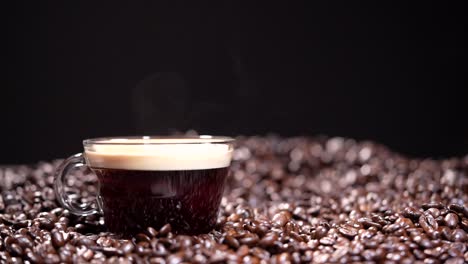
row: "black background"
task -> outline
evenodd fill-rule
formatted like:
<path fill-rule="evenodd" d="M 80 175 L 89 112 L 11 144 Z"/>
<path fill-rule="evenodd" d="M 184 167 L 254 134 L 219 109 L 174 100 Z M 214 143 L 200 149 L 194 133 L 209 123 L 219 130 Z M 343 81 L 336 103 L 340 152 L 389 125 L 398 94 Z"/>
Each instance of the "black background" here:
<path fill-rule="evenodd" d="M 451 1 L 415 4 L 357 4 L 350 1 L 343 5 L 327 4 L 239 4 L 215 2 L 205 5 L 156 2 L 141 4 L 131 4 L 36 1 L 26 2 L 15 1 L 13 6 L 4 8 L 7 28 L 4 38 L 8 45 L 4 62 L 7 66 L 5 82 L 1 89 L 1 143 L 0 164 L 22 163 L 61 157 L 80 151 L 82 139 L 100 136 L 159 134 L 195 129 L 203 134 L 246 135 L 276 133 L 286 136 L 323 134 L 377 140 L 406 155 L 437 158 L 467 154 L 468 141 L 466 96 L 466 43 L 464 39 L 466 24 L 464 3 Z"/>

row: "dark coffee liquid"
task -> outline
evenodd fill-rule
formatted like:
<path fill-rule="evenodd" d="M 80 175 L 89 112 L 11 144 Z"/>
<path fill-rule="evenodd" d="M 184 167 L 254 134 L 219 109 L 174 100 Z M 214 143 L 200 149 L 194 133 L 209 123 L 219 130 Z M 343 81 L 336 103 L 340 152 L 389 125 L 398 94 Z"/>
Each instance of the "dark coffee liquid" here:
<path fill-rule="evenodd" d="M 101 185 L 100 193 L 103 200 L 103 207 L 106 226 L 112 232 L 124 234 L 133 234 L 141 231 L 150 226 L 158 228 L 169 222 L 174 232 L 188 234 L 205 233 L 211 231 L 215 224 L 224 188 L 224 183 L 228 173 L 228 168 L 226 168 L 174 171 L 147 171 L 93 168 L 99 179 Z"/>

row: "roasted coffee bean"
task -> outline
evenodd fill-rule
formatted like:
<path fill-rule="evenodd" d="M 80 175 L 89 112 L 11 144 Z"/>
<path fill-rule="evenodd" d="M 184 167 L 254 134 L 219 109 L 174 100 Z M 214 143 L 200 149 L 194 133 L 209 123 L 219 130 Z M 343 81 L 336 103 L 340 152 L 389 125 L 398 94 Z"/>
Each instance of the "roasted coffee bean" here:
<path fill-rule="evenodd" d="M 63 223 L 58 222 L 54 223 L 54 229 L 60 230 L 64 231 L 67 230 L 67 226 Z"/>
<path fill-rule="evenodd" d="M 305 240 L 305 238 L 294 231 L 291 231 L 289 234 L 289 235 L 293 240 L 301 242 Z"/>
<path fill-rule="evenodd" d="M 406 229 L 409 228 L 413 228 L 414 226 L 414 224 L 409 218 L 401 217 L 397 219 L 395 223 L 399 224 L 401 227 Z"/>
<path fill-rule="evenodd" d="M 274 245 L 277 240 L 278 242 L 278 236 L 274 233 L 270 233 L 268 234 L 260 240 L 259 244 L 263 247 L 269 247 Z"/>
<path fill-rule="evenodd" d="M 169 224 L 167 224 L 162 227 L 161 228 L 159 231 L 159 235 L 162 237 L 167 236 L 171 231 L 171 225 Z"/>
<path fill-rule="evenodd" d="M 6 246 L 7 251 L 12 255 L 15 256 L 21 256 L 23 254 L 23 250 L 20 245 L 16 244 L 17 243 L 13 243 L 8 246 Z"/>
<path fill-rule="evenodd" d="M 87 261 L 90 261 L 93 257 L 94 256 L 94 252 L 92 250 L 88 249 L 86 250 L 85 250 L 83 254 L 82 253 L 82 257 Z"/>
<path fill-rule="evenodd" d="M 423 248 L 432 248 L 434 247 L 434 243 L 429 239 L 427 238 L 423 238 L 419 241 L 419 245 Z"/>
<path fill-rule="evenodd" d="M 428 233 L 432 232 L 439 227 L 436 221 L 432 215 L 422 215 L 421 217 L 420 215 L 419 222 L 420 226 L 424 229 L 424 231 Z"/>
<path fill-rule="evenodd" d="M 134 249 L 135 247 L 133 243 L 129 241 L 125 242 L 121 245 L 120 250 L 121 250 L 123 254 L 127 254 L 131 253 Z"/>
<path fill-rule="evenodd" d="M 54 216 L 56 215 L 49 212 L 42 212 L 38 214 L 37 213 L 36 217 L 41 218 L 45 218 L 51 220 L 53 222 L 55 222 L 57 218 L 58 217 Z"/>
<path fill-rule="evenodd" d="M 154 246 L 152 246 L 153 250 L 153 254 L 157 256 L 164 257 L 162 256 L 166 256 L 170 253 L 169 252 L 164 246 L 164 245 L 158 243 Z"/>
<path fill-rule="evenodd" d="M 261 224 L 262 225 L 258 225 L 255 231 L 258 234 L 256 235 L 262 236 L 266 234 L 270 229 L 270 226 L 265 225 Z"/>
<path fill-rule="evenodd" d="M 242 256 L 244 256 L 248 254 L 249 252 L 249 247 L 245 245 L 240 246 L 237 250 L 236 255 L 244 257 Z"/>
<path fill-rule="evenodd" d="M 254 235 L 247 235 L 240 239 L 239 240 L 240 243 L 248 246 L 251 247 L 257 244 L 258 240 L 259 242 L 258 236 Z"/>
<path fill-rule="evenodd" d="M 273 224 L 278 227 L 282 227 L 289 221 L 291 217 L 289 213 L 287 212 L 282 211 L 274 215 L 272 219 Z"/>
<path fill-rule="evenodd" d="M 327 234 L 328 230 L 326 227 L 322 226 L 318 226 L 313 232 L 312 230 L 311 236 L 315 239 L 319 239 L 323 237 Z"/>
<path fill-rule="evenodd" d="M 463 242 L 467 241 L 468 237 L 466 232 L 464 230 L 460 229 L 457 229 L 453 230 L 451 238 L 453 239 L 453 241 L 459 242 Z"/>
<path fill-rule="evenodd" d="M 158 235 L 158 231 L 152 227 L 148 227 L 146 230 L 146 234 L 150 237 L 152 238 L 157 236 Z"/>
<path fill-rule="evenodd" d="M 430 208 L 444 209 L 442 208 L 446 207 L 441 203 L 435 202 L 429 202 L 431 203 L 426 203 L 422 204 L 422 208 L 426 210 Z"/>
<path fill-rule="evenodd" d="M 336 241 L 332 238 L 328 237 L 324 237 L 320 239 L 319 242 L 323 245 L 330 246 L 334 244 L 335 242 Z"/>
<path fill-rule="evenodd" d="M 346 225 L 344 226 L 343 226 L 338 229 L 340 233 L 347 237 L 351 237 L 351 238 L 357 235 L 358 234 L 358 230 L 356 228 Z"/>
<path fill-rule="evenodd" d="M 371 218 L 373 221 L 378 223 L 383 226 L 386 225 L 390 224 L 390 222 L 388 221 L 383 217 L 381 215 L 373 214 L 371 217 Z"/>
<path fill-rule="evenodd" d="M 26 234 L 27 235 L 19 235 L 15 236 L 16 242 L 23 248 L 32 248 L 34 245 L 34 243 L 32 239 Z"/>
<path fill-rule="evenodd" d="M 374 222 L 369 218 L 362 217 L 364 218 L 359 218 L 358 221 L 360 223 L 365 227 L 367 228 L 372 227 L 376 227 L 374 228 L 380 229 L 382 226 L 379 224 Z"/>
<path fill-rule="evenodd" d="M 458 222 L 458 216 L 455 214 L 453 213 L 449 213 L 445 216 L 444 220 L 446 225 L 451 228 L 455 228 L 457 226 Z"/>
<path fill-rule="evenodd" d="M 105 247 L 97 249 L 102 252 L 104 255 L 109 256 L 120 255 L 123 253 L 118 250 L 118 249 L 110 247 Z"/>
<path fill-rule="evenodd" d="M 66 241 L 65 240 L 61 232 L 56 230 L 53 230 L 51 233 L 52 243 L 56 248 L 61 247 L 65 244 Z"/>
<path fill-rule="evenodd" d="M 459 223 L 463 230 L 465 230 L 465 232 L 468 232 L 468 218 L 464 219 L 462 219 Z"/>
<path fill-rule="evenodd" d="M 136 240 L 137 241 L 141 241 L 150 242 L 151 239 L 146 235 L 142 233 L 140 233 L 135 236 Z"/>
<path fill-rule="evenodd" d="M 10 226 L 15 224 L 16 222 L 6 217 L 0 215 L 0 220 L 1 220 L 3 224 Z"/>
<path fill-rule="evenodd" d="M 384 227 L 382 230 L 384 233 L 393 233 L 401 228 L 402 227 L 398 224 L 390 224 L 385 226 Z"/>
<path fill-rule="evenodd" d="M 5 247 L 7 247 L 11 245 L 12 244 L 17 242 L 16 238 L 14 238 L 14 236 L 7 234 L 4 235 L 5 236 L 4 243 Z M 1 236 L 3 237 L 3 235 Z"/>
<path fill-rule="evenodd" d="M 39 225 L 39 227 L 47 230 L 51 230 L 54 226 L 54 224 L 51 219 L 45 218 L 37 218 L 36 220 L 38 221 Z"/>
<path fill-rule="evenodd" d="M 237 249 L 240 245 L 239 241 L 235 238 L 231 236 L 227 235 L 229 236 L 226 236 L 224 240 L 226 244 L 235 249 Z"/>
<path fill-rule="evenodd" d="M 452 204 L 447 207 L 451 210 L 464 215 L 466 217 L 468 217 L 468 208 L 465 207 L 465 206 L 458 204 Z"/>

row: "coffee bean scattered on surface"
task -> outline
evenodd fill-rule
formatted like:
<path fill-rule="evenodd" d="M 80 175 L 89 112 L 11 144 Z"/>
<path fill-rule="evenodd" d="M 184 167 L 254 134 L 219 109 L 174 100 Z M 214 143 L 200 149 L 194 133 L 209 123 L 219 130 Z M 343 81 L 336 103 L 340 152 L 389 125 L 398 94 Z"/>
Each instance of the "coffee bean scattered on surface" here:
<path fill-rule="evenodd" d="M 359 142 L 343 138 L 283 138 L 272 136 L 267 137 L 239 137 L 216 228 L 209 233 L 192 236 L 173 233 L 170 225 L 159 227 L 148 227 L 130 238 L 122 238 L 106 231 L 106 226 L 101 216 L 78 217 L 59 207 L 53 189 L 53 170 L 61 161 L 42 162 L 32 166 L 0 167 L 0 263 L 101 263 L 107 261 L 111 263 L 325 263 L 341 262 L 436 263 L 468 263 L 468 156 L 443 160 L 424 160 L 407 158 L 373 142 Z M 77 172 L 66 179 L 66 189 L 72 200 L 78 203 L 93 201 L 96 194 L 96 177 L 88 171 Z"/>

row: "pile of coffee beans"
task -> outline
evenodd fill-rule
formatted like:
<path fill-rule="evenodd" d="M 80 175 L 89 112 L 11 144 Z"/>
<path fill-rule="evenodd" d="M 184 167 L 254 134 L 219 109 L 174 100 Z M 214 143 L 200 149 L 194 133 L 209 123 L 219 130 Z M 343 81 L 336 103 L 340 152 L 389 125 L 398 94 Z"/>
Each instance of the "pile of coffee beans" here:
<path fill-rule="evenodd" d="M 230 176 L 222 203 L 216 228 L 208 234 L 190 236 L 172 233 L 170 224 L 159 227 L 149 227 L 130 238 L 122 238 L 106 231 L 106 226 L 101 216 L 78 217 L 61 208 L 55 198 L 53 187 L 53 170 L 61 161 L 42 162 L 33 166 L 16 166 L 0 168 L 0 263 L 13 263 L 101 263 L 105 261 L 112 263 L 339 263 L 357 262 L 400 263 L 468 263 L 468 156 L 443 160 L 409 159 L 373 142 L 363 142 L 342 138 L 284 138 L 270 136 L 266 137 L 239 137 Z M 91 202 L 96 195 L 96 177 L 88 171 L 77 171 L 66 179 L 67 191 L 75 202 Z"/>

